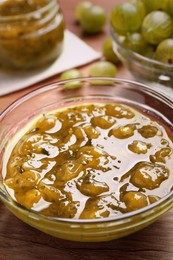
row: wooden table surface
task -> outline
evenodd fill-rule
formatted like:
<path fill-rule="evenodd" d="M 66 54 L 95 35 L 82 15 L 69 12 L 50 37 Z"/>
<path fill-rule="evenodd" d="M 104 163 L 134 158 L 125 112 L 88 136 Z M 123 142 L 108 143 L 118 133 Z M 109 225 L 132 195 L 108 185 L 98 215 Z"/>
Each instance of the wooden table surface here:
<path fill-rule="evenodd" d="M 81 243 L 61 240 L 45 234 L 29 226 L 18 219 L 9 212 L 0 201 L 0 260 L 6 260 L 45 259 L 64 259 L 62 260 L 71 259 L 89 259 L 93 260 L 98 259 L 104 260 L 111 259 L 115 259 L 119 260 L 123 259 L 138 260 L 144 259 L 145 260 L 155 259 L 160 260 L 173 260 L 173 209 L 153 224 L 143 230 L 124 238 L 108 242 L 96 243 Z M 66 28 L 72 31 L 96 50 L 101 51 L 102 44 L 105 37 L 109 35 L 109 26 L 107 22 L 103 32 L 95 36 L 88 36 L 82 33 L 80 26 L 75 22 L 74 13 L 76 3 L 81 2 L 78 0 L 61 0 L 60 3 L 65 19 Z M 42 82 L 21 91 L 10 94 L 0 98 L 0 112 L 8 106 L 12 102 L 18 98 L 32 90 L 37 88 L 46 83 L 54 82 L 59 79 L 59 74 Z M 124 0 L 93 0 L 91 1 L 104 7 L 109 18 L 110 11 L 116 3 L 124 2 Z M 125 78 L 131 78 L 131 76 L 123 66 L 118 66 L 118 77 Z M 79 68 L 87 77 L 88 64 Z"/>

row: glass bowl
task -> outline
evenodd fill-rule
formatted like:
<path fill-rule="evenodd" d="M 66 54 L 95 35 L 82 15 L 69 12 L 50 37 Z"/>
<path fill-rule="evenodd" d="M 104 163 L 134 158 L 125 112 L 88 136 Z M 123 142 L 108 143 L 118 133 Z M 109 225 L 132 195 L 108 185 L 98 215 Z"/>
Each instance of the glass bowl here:
<path fill-rule="evenodd" d="M 10 139 L 30 120 L 38 114 L 65 106 L 73 106 L 76 104 L 99 102 L 119 102 L 128 104 L 146 111 L 151 112 L 153 116 L 164 122 L 170 130 L 171 136 L 173 133 L 173 100 L 156 91 L 151 88 L 139 83 L 131 81 L 113 78 L 91 78 L 79 78 L 84 87 L 76 89 L 66 89 L 69 83 L 74 83 L 75 79 L 57 82 L 48 86 L 44 86 L 22 97 L 12 104 L 4 111 L 0 114 L 0 170 L 0 199 L 13 214 L 26 223 L 46 233 L 59 238 L 76 241 L 88 241 L 92 242 L 107 241 L 119 238 L 125 236 L 142 229 L 155 221 L 169 210 L 173 205 L 173 190 L 158 201 L 139 210 L 112 217 L 97 219 L 69 219 L 44 216 L 37 212 L 25 208 L 13 201 L 6 191 L 2 183 L 2 170 L 4 159 L 4 151 Z M 104 81 L 105 85 L 95 86 L 90 82 L 98 83 Z"/>
<path fill-rule="evenodd" d="M 123 36 L 118 35 L 111 27 L 111 35 L 113 43 L 113 49 L 116 54 L 122 62 L 123 64 L 129 71 L 134 78 L 136 80 L 143 83 L 162 90 L 169 94 L 170 92 L 173 98 L 173 65 L 171 65 L 157 61 L 141 55 L 123 46 L 122 41 L 123 43 Z"/>

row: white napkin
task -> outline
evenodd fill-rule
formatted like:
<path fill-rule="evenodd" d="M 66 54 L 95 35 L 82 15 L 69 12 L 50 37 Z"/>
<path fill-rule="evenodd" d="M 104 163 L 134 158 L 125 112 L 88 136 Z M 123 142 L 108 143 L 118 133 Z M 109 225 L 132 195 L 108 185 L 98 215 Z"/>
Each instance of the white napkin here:
<path fill-rule="evenodd" d="M 49 67 L 35 71 L 29 72 L 25 71 L 11 72 L 0 71 L 0 96 L 28 87 L 33 84 L 40 81 L 69 69 L 86 64 L 101 57 L 101 53 L 97 52 L 80 39 L 70 31 L 66 30 L 65 32 L 64 47 L 63 51 L 59 58 L 52 64 Z"/>

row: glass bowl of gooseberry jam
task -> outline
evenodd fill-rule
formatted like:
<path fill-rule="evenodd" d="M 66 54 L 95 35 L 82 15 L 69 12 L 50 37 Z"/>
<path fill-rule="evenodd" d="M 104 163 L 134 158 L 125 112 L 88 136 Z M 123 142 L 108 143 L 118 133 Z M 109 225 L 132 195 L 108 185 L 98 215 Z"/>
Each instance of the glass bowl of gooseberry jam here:
<path fill-rule="evenodd" d="M 173 191 L 172 182 L 173 174 L 171 166 L 173 161 L 173 100 L 148 86 L 132 81 L 115 78 L 91 77 L 93 78 L 82 78 L 60 81 L 50 85 L 44 86 L 20 98 L 0 114 L 0 170 L 0 199 L 11 212 L 17 217 L 28 224 L 50 235 L 63 239 L 76 241 L 91 242 L 108 241 L 129 235 L 149 225 L 154 222 L 173 207 Z"/>
<path fill-rule="evenodd" d="M 172 87 L 173 85 L 173 37 L 172 39 L 173 31 L 173 14 L 171 9 L 172 1 L 146 1 L 134 0 L 132 1 L 127 1 L 123 3 L 115 5 L 111 12 L 110 21 L 111 33 L 114 51 L 119 58 L 132 75 L 137 81 L 145 83 L 165 91 L 168 95 L 173 93 Z"/>

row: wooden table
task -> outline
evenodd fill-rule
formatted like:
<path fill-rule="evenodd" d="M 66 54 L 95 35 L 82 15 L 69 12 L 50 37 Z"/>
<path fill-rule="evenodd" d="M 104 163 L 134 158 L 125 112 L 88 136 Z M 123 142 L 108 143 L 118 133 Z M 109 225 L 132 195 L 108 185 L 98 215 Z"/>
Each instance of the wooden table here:
<path fill-rule="evenodd" d="M 89 259 L 93 260 L 98 259 L 104 260 L 111 259 L 115 259 L 119 260 L 123 259 L 144 260 L 154 259 L 161 260 L 173 260 L 173 210 L 170 211 L 156 222 L 143 230 L 124 238 L 108 242 L 96 243 L 79 243 L 61 240 L 45 234 L 31 227 L 19 220 L 6 209 L 2 203 L 0 203 L 0 259 L 6 260 L 49 259 L 71 259 Z M 108 23 L 105 27 L 103 32 L 95 36 L 88 36 L 82 33 L 80 26 L 75 22 L 74 15 L 75 4 L 81 1 L 77 0 L 61 0 L 60 2 L 62 10 L 64 14 L 66 27 L 77 35 L 95 49 L 101 51 L 102 44 L 105 37 L 109 35 L 109 28 Z M 36 88 L 46 83 L 54 82 L 59 79 L 59 74 L 53 77 L 24 90 L 2 97 L 0 97 L 0 112 L 4 109 L 12 102 L 23 95 Z M 93 0 L 92 2 L 103 6 L 107 12 L 108 17 L 113 6 L 117 3 L 123 2 L 125 0 L 111 0 L 107 1 L 103 0 Z M 118 71 L 118 77 L 127 78 L 131 78 L 131 76 L 123 66 L 119 66 Z M 79 68 L 85 74 L 83 75 L 87 76 L 88 65 Z"/>

